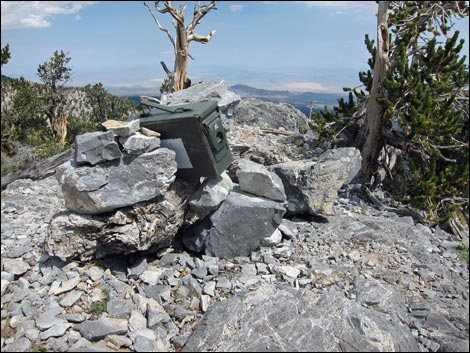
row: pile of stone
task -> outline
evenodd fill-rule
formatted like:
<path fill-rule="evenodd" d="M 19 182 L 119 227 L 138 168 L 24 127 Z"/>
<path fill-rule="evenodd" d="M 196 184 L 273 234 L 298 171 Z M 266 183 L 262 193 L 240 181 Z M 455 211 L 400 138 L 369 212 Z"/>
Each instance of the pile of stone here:
<path fill-rule="evenodd" d="M 207 255 L 227 258 L 247 255 L 263 244 L 275 244 L 281 237 L 280 225 L 284 215 L 330 215 L 339 188 L 350 181 L 360 168 L 361 158 L 358 149 L 346 148 L 326 152 L 314 160 L 296 162 L 284 157 L 279 164 L 261 157 L 262 150 L 247 146 L 251 154 L 245 152 L 232 166 L 230 176 L 224 173 L 218 178 L 208 179 L 201 184 L 196 180 L 186 180 L 174 177 L 177 168 L 174 151 L 160 147 L 158 133 L 139 127 L 139 119 L 126 122 L 109 121 L 102 124 L 108 131 L 90 133 L 76 137 L 75 159 L 58 167 L 56 175 L 61 185 L 66 207 L 69 211 L 55 215 L 51 222 L 45 249 L 48 253 L 65 261 L 99 258 L 112 254 L 131 254 L 139 251 L 154 250 L 168 245 L 178 233 L 183 234 L 183 243 L 189 250 Z M 246 123 L 245 112 L 253 103 L 260 110 L 266 109 L 274 114 L 265 122 L 285 131 L 280 121 L 286 107 L 259 106 L 258 101 L 240 105 L 239 97 L 228 92 L 224 81 L 202 84 L 162 97 L 161 103 L 175 105 L 212 99 L 217 101 L 224 121 L 233 120 L 232 126 Z M 285 125 L 291 130 L 305 122 L 305 116 L 290 110 Z M 276 151 L 267 145 L 264 150 L 273 155 Z M 266 112 L 259 119 L 266 120 L 270 113 Z M 228 116 L 229 108 L 239 113 Z M 237 145 L 231 144 L 232 149 L 242 146 L 239 140 Z"/>
<path fill-rule="evenodd" d="M 180 180 L 175 182 L 177 167 L 174 151 L 160 147 L 159 133 L 139 127 L 139 119 L 127 122 L 109 121 L 102 123 L 108 131 L 87 133 L 76 137 L 75 146 L 75 158 L 58 167 L 56 175 L 60 183 L 68 212 L 59 213 L 52 218 L 45 250 L 50 254 L 67 261 L 78 259 L 83 261 L 112 254 L 128 254 L 166 245 L 170 242 L 183 222 L 188 197 L 194 190 L 195 182 Z"/>
<path fill-rule="evenodd" d="M 237 160 L 234 181 L 224 172 L 220 177 L 208 179 L 193 192 L 200 182 L 175 178 L 176 166 L 174 151 L 159 147 L 158 136 L 146 136 L 138 132 L 138 120 L 128 122 L 108 122 L 103 125 L 109 130 L 77 136 L 75 160 L 59 166 L 57 174 L 68 210 L 53 217 L 44 249 L 49 253 L 65 261 L 99 258 L 112 254 L 131 254 L 139 251 L 154 250 L 169 244 L 181 229 L 183 243 L 190 251 L 223 258 L 232 258 L 238 256 L 247 256 L 264 244 L 277 244 L 282 237 L 279 227 L 285 214 L 332 214 L 332 207 L 339 188 L 353 178 L 360 166 L 360 152 L 353 148 L 345 148 L 325 153 L 317 161 L 284 163 L 267 167 L 244 158 Z"/>

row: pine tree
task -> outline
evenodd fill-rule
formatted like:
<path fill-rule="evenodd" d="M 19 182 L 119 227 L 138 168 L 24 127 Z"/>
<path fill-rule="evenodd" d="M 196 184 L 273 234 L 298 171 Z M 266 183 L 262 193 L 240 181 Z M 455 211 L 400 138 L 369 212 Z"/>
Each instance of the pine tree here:
<path fill-rule="evenodd" d="M 469 170 L 468 91 L 469 75 L 465 56 L 459 57 L 464 41 L 459 39 L 459 31 L 452 32 L 453 19 L 468 16 L 469 8 L 467 3 L 462 1 L 444 2 L 393 1 L 389 3 L 387 23 L 389 34 L 388 66 L 377 99 L 377 104 L 384 108 L 379 129 L 371 132 L 364 120 L 364 108 L 369 106 L 373 88 L 377 49 L 373 41 L 366 35 L 366 45 L 371 55 L 368 63 L 370 70 L 358 74 L 366 92 L 353 89 L 356 105 L 352 108 L 341 102 L 333 115 L 323 114 L 323 118 L 328 117 L 329 121 L 322 123 L 334 122 L 335 129 L 331 134 L 337 134 L 340 129 L 352 129 L 339 119 L 347 112 L 353 119 L 347 122 L 356 129 L 355 144 L 362 149 L 364 159 L 364 141 L 367 134 L 376 133 L 384 147 L 388 145 L 400 148 L 404 162 L 399 187 L 389 179 L 383 184 L 393 193 L 402 199 L 427 210 L 434 219 L 448 217 L 455 208 L 468 207 L 469 189 L 468 184 Z M 362 170 L 362 184 L 371 185 L 371 174 Z M 380 150 L 382 145 L 374 146 Z M 379 170 L 376 163 L 375 171 Z"/>
<path fill-rule="evenodd" d="M 8 63 L 9 59 L 11 58 L 11 54 L 9 48 L 9 44 L 6 44 L 1 50 L 1 66 L 2 66 Z"/>
<path fill-rule="evenodd" d="M 129 117 L 133 113 L 135 112 L 135 106 L 128 100 L 122 99 L 109 93 L 104 87 L 102 83 L 97 83 L 93 85 L 86 85 L 84 88 L 87 100 L 92 109 L 92 116 L 90 120 L 95 123 L 101 123 L 107 120 L 113 119 L 114 120 L 123 120 Z"/>
<path fill-rule="evenodd" d="M 65 141 L 67 133 L 67 117 L 62 110 L 66 97 L 66 92 L 64 88 L 65 84 L 71 80 L 71 69 L 68 64 L 72 58 L 61 50 L 60 52 L 55 51 L 52 57 L 41 65 L 38 65 L 37 74 L 43 83 L 47 102 L 46 109 L 46 113 L 49 119 L 51 128 L 61 147 L 65 146 Z"/>

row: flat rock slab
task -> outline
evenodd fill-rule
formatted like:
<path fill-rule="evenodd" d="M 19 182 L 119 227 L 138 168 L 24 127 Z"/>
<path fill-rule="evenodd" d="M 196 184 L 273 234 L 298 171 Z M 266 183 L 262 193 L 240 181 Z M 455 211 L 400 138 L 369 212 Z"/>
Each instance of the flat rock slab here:
<path fill-rule="evenodd" d="M 127 333 L 128 321 L 124 319 L 101 318 L 95 321 L 87 321 L 74 326 L 73 329 L 78 331 L 87 339 L 91 341 L 96 341 L 106 337 L 106 336 L 114 334 L 119 335 Z"/>
<path fill-rule="evenodd" d="M 217 80 L 219 81 L 197 83 L 186 89 L 171 93 L 162 95 L 160 100 L 161 104 L 168 105 L 175 105 L 199 102 L 213 100 L 218 102 L 218 106 L 222 109 L 240 102 L 241 99 L 239 95 L 227 90 L 227 83 L 223 80 Z"/>
<path fill-rule="evenodd" d="M 138 155 L 143 153 L 152 151 L 159 147 L 161 142 L 159 138 L 155 136 L 148 136 L 141 134 L 137 133 L 127 137 L 121 137 L 119 140 L 123 147 L 125 152 L 132 155 Z"/>
<path fill-rule="evenodd" d="M 298 290 L 291 287 L 266 284 L 252 293 L 240 293 L 231 298 L 216 304 L 209 308 L 201 323 L 189 338 L 182 351 L 186 352 L 205 351 L 240 351 L 265 352 L 282 351 L 286 352 L 303 351 L 307 352 L 324 351 L 419 351 L 416 340 L 409 330 L 394 316 L 382 315 L 361 306 L 357 301 L 347 299 L 340 291 L 331 290 L 320 296 L 308 290 Z"/>
<path fill-rule="evenodd" d="M 17 259 L 2 259 L 2 266 L 6 272 L 10 273 L 14 275 L 19 275 L 23 274 L 29 270 L 31 266 L 20 258 L 15 258 Z"/>
<path fill-rule="evenodd" d="M 106 128 L 106 130 L 111 131 L 115 136 L 126 137 L 131 135 L 140 129 L 140 119 L 134 119 L 136 120 L 126 121 L 108 120 L 102 123 L 102 126 Z"/>
<path fill-rule="evenodd" d="M 115 209 L 151 199 L 161 194 L 174 180 L 177 167 L 175 159 L 175 152 L 165 148 L 161 148 L 135 157 L 122 158 L 118 163 L 113 161 L 100 164 L 94 167 L 78 167 L 71 162 L 67 162 L 58 167 L 56 176 L 61 184 L 66 206 L 71 211 L 84 214 L 97 214 L 111 211 Z"/>

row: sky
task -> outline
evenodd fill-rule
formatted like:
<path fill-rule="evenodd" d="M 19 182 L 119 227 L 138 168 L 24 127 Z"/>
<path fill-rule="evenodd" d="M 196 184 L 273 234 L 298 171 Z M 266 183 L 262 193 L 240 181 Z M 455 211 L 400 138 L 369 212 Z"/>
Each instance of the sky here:
<path fill-rule="evenodd" d="M 258 88 L 304 92 L 338 93 L 344 86 L 353 87 L 359 85 L 358 72 L 367 69 L 368 53 L 364 44 L 365 33 L 376 38 L 376 17 L 377 3 L 371 1 L 219 1 L 216 10 L 207 13 L 194 32 L 204 36 L 216 29 L 215 36 L 206 44 L 190 42 L 190 53 L 195 60 L 188 61 L 188 74 L 193 82 L 223 79 L 230 85 L 245 84 Z M 173 48 L 166 34 L 158 28 L 142 1 L 1 1 L 1 46 L 10 45 L 11 60 L 2 67 L 2 74 L 12 77 L 22 77 L 37 82 L 36 67 L 52 57 L 55 50 L 69 52 L 73 72 L 71 85 L 78 86 L 100 82 L 111 91 L 124 87 L 158 92 L 163 79 L 166 75 L 160 65 L 163 60 L 171 70 L 174 62 Z M 466 42 L 463 53 L 468 56 L 469 18 L 455 22 Z M 174 33 L 169 14 L 155 14 L 164 26 Z M 184 1 L 186 22 L 192 19 L 194 2 Z M 155 2 L 147 1 L 152 9 Z M 176 7 L 180 2 L 174 1 Z"/>

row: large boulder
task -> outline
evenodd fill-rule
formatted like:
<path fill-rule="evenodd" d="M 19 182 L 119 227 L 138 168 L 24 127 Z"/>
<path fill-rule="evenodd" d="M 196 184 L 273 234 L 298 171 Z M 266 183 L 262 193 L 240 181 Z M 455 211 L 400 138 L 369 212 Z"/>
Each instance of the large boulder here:
<path fill-rule="evenodd" d="M 333 209 L 333 204 L 337 197 L 337 192 L 343 184 L 349 183 L 359 170 L 361 165 L 361 156 L 359 150 L 352 148 L 339 148 L 339 149 L 328 151 L 321 155 L 318 161 L 296 161 L 283 163 L 272 166 L 272 170 L 280 177 L 284 185 L 288 203 L 287 208 L 287 214 L 313 214 L 330 215 L 334 214 Z"/>
<path fill-rule="evenodd" d="M 213 100 L 218 102 L 218 107 L 224 110 L 230 106 L 237 104 L 241 99 L 239 95 L 227 90 L 227 83 L 223 80 L 217 80 L 219 81 L 203 82 L 195 84 L 186 89 L 171 93 L 161 95 L 160 103 L 166 105 L 177 105 Z"/>
<path fill-rule="evenodd" d="M 283 128 L 290 131 L 297 131 L 308 127 L 308 119 L 306 115 L 296 108 L 286 103 L 276 103 L 264 101 L 253 98 L 244 99 L 235 107 L 232 119 L 237 125 L 248 125 L 263 128 L 279 129 Z"/>
<path fill-rule="evenodd" d="M 162 148 L 136 156 L 124 156 L 120 159 L 99 164 L 94 167 L 82 166 L 77 166 L 73 161 L 69 161 L 58 167 L 56 175 L 61 185 L 67 208 L 72 211 L 84 214 L 98 214 L 110 211 L 154 198 L 162 193 L 174 181 L 177 168 L 174 151 L 165 148 Z"/>
<path fill-rule="evenodd" d="M 207 255 L 223 258 L 231 258 L 237 256 L 248 256 L 253 251 L 259 248 L 262 239 L 271 236 L 276 229 L 281 224 L 285 209 L 281 204 L 267 199 L 248 196 L 248 195 L 232 191 L 229 195 L 219 207 L 211 216 L 196 224 L 187 230 L 183 238 L 183 242 L 190 250 L 198 252 L 203 252 Z"/>
<path fill-rule="evenodd" d="M 361 303 L 346 298 L 341 291 L 330 290 L 320 296 L 308 290 L 299 290 L 291 287 L 266 284 L 255 291 L 250 293 L 243 292 L 210 307 L 206 314 L 183 348 L 182 352 L 231 351 L 270 352 L 277 351 L 290 352 L 303 351 L 307 352 L 326 351 L 419 351 L 416 339 L 394 314 L 383 313 L 361 305 Z"/>
<path fill-rule="evenodd" d="M 83 215 L 71 212 L 62 212 L 53 216 L 49 226 L 48 233 L 45 240 L 45 251 L 51 255 L 56 256 L 65 261 L 77 260 L 86 261 L 95 258 L 100 258 L 112 254 L 121 254 L 125 255 L 141 251 L 157 249 L 167 245 L 171 242 L 183 223 L 185 213 L 187 209 L 189 197 L 193 194 L 199 182 L 195 180 L 176 179 L 166 191 L 149 201 L 141 202 L 131 206 L 123 208 L 105 215 Z"/>
<path fill-rule="evenodd" d="M 238 162 L 238 167 L 236 174 L 239 184 L 241 190 L 257 196 L 265 197 L 277 201 L 286 201 L 286 196 L 283 184 L 280 178 L 274 173 L 269 171 L 264 165 L 245 159 L 240 159 Z"/>

